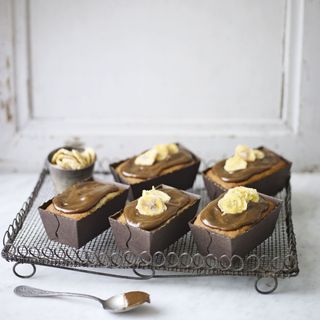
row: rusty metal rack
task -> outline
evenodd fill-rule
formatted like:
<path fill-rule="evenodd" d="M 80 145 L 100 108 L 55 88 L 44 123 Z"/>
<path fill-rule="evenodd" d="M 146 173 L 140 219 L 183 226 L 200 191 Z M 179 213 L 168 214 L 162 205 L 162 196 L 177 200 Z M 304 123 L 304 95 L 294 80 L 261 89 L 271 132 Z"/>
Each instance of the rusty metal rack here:
<path fill-rule="evenodd" d="M 244 258 L 237 256 L 230 258 L 223 256 L 218 258 L 211 255 L 203 256 L 199 254 L 190 232 L 185 235 L 165 250 L 151 255 L 146 253 L 136 256 L 129 252 L 121 252 L 117 248 L 110 228 L 78 250 L 48 239 L 38 213 L 38 207 L 54 195 L 54 189 L 49 175 L 46 169 L 43 169 L 33 191 L 8 228 L 3 237 L 3 244 L 2 257 L 8 261 L 14 261 L 13 271 L 16 276 L 25 278 L 33 276 L 36 271 L 36 266 L 45 266 L 81 272 L 128 279 L 146 280 L 152 278 L 175 277 L 192 277 L 222 275 L 255 277 L 255 289 L 261 293 L 272 293 L 277 287 L 279 278 L 286 278 L 296 276 L 299 272 L 295 238 L 292 221 L 291 198 L 291 191 L 290 184 L 276 196 L 284 201 L 274 232 L 271 236 Z M 209 202 L 199 174 L 195 186 L 191 191 L 201 195 L 200 209 Z M 16 267 L 20 264 L 31 264 L 32 272 L 28 275 L 21 275 Z M 97 172 L 96 176 L 107 181 L 113 180 L 108 172 Z M 129 269 L 124 275 L 116 271 L 120 269 Z M 272 281 L 267 287 L 262 287 L 265 280 Z"/>

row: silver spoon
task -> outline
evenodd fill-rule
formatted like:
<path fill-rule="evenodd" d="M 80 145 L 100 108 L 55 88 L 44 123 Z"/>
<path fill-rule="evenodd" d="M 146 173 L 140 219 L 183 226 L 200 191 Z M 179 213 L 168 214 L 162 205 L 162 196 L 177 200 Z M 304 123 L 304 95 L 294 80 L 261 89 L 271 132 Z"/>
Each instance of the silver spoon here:
<path fill-rule="evenodd" d="M 27 286 L 19 286 L 14 289 L 15 294 L 19 296 L 26 297 L 45 297 L 68 296 L 86 298 L 91 299 L 97 301 L 101 303 L 104 309 L 117 313 L 121 312 L 125 312 L 136 308 L 146 302 L 150 303 L 150 299 L 149 294 L 141 291 L 134 291 L 128 292 L 118 295 L 113 296 L 108 299 L 104 300 L 94 296 L 85 294 L 65 292 L 56 292 L 39 289 Z"/>

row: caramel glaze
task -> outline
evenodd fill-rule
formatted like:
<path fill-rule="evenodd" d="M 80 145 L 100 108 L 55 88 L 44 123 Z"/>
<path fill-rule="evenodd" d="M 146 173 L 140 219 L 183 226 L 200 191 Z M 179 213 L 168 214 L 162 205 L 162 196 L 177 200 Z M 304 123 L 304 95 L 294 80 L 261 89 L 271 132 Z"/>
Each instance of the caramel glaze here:
<path fill-rule="evenodd" d="M 259 202 L 249 202 L 247 210 L 241 213 L 237 214 L 222 214 L 222 213 L 218 206 L 218 202 L 222 195 L 220 197 L 211 202 L 204 208 L 200 214 L 200 218 L 203 224 L 213 229 L 218 229 L 226 231 L 236 230 L 244 226 L 252 225 L 256 224 L 263 219 L 270 206 L 267 200 L 260 196 Z"/>
<path fill-rule="evenodd" d="M 141 291 L 132 291 L 124 294 L 124 297 L 127 302 L 127 307 L 129 307 L 142 304 L 146 302 L 150 303 L 150 298 L 149 294 L 146 293 Z"/>
<path fill-rule="evenodd" d="M 222 180 L 226 182 L 239 182 L 244 181 L 248 179 L 252 176 L 256 174 L 260 173 L 269 169 L 280 161 L 280 159 L 277 155 L 270 151 L 262 148 L 259 150 L 261 150 L 265 153 L 265 157 L 262 159 L 257 159 L 252 162 L 247 162 L 247 168 L 245 169 L 239 170 L 232 173 L 228 173 L 224 168 L 225 162 L 227 160 L 223 160 L 214 165 L 211 170 L 215 174 Z"/>
<path fill-rule="evenodd" d="M 162 225 L 171 218 L 177 214 L 179 210 L 188 204 L 191 200 L 190 196 L 183 192 L 175 189 L 164 188 L 158 189 L 168 194 L 171 198 L 168 203 L 166 203 L 167 210 L 160 214 L 152 216 L 142 215 L 139 212 L 136 207 L 138 200 L 136 200 L 128 204 L 123 211 L 127 224 L 144 230 L 152 230 Z"/>
<path fill-rule="evenodd" d="M 143 179 L 147 179 L 156 177 L 162 174 L 161 172 L 171 167 L 182 164 L 190 163 L 194 160 L 192 154 L 185 149 L 179 148 L 179 153 L 169 155 L 165 160 L 160 161 L 156 161 L 153 165 L 149 166 L 136 165 L 134 162 L 137 156 L 134 157 L 128 160 L 123 164 L 122 171 L 123 176 Z"/>
<path fill-rule="evenodd" d="M 52 202 L 55 208 L 56 209 L 62 212 L 70 214 L 84 212 L 89 210 L 93 207 L 104 197 L 108 194 L 114 192 L 118 191 L 118 187 L 112 184 L 108 184 L 100 183 L 96 181 L 87 181 L 75 184 L 68 188 L 62 193 L 53 198 Z"/>

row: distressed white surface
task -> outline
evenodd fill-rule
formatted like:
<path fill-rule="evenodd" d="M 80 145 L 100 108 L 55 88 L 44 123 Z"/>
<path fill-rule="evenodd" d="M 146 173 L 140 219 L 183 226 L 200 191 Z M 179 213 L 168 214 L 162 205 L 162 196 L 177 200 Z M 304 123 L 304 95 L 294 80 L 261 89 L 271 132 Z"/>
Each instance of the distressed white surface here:
<path fill-rule="evenodd" d="M 285 4 L 285 0 L 259 1 L 244 0 L 212 1 L 177 0 L 167 1 L 129 0 L 107 1 L 100 0 L 75 2 L 62 0 L 50 2 L 32 0 L 30 8 L 33 85 L 33 118 L 88 118 L 88 109 L 93 118 L 113 119 L 148 120 L 152 122 L 156 119 L 166 121 L 168 117 L 193 120 L 211 118 L 226 119 L 278 119 L 280 115 Z"/>
<path fill-rule="evenodd" d="M 17 114 L 14 118 L 15 134 L 5 126 L 0 131 L 11 137 L 8 144 L 0 142 L 0 171 L 37 171 L 49 151 L 57 146 L 75 142 L 90 145 L 96 148 L 100 158 L 117 159 L 130 156 L 159 142 L 180 141 L 204 159 L 217 159 L 231 154 L 236 143 L 246 143 L 255 146 L 263 144 L 279 152 L 294 162 L 294 171 L 319 170 L 320 149 L 313 146 L 320 137 L 318 106 L 320 102 L 317 85 L 320 78 L 318 55 L 320 42 L 318 34 L 320 17 L 319 0 L 255 1 L 246 0 L 210 1 L 145 1 L 141 0 L 123 1 L 61 1 L 47 2 L 35 0 L 0 0 L 1 5 L 13 9 L 13 25 L 15 73 L 11 77 L 15 87 L 15 107 Z M 0 29 L 8 28 L 10 14 Z M 303 57 L 302 75 L 300 70 Z M 302 58 L 302 40 L 304 45 Z"/>
<path fill-rule="evenodd" d="M 0 281 L 0 299 L 1 303 L 0 314 L 1 319 L 31 319 L 35 320 L 78 319 L 172 319 L 177 320 L 184 319 L 231 319 L 248 320 L 267 319 L 281 320 L 286 319 L 297 320 L 306 319 L 315 320 L 319 319 L 320 308 L 319 304 L 320 294 L 320 271 L 318 267 L 320 263 L 320 236 L 318 228 L 320 221 L 320 191 L 317 187 L 320 183 L 320 174 L 294 174 L 292 179 L 293 191 L 293 221 L 297 238 L 300 272 L 297 278 L 279 280 L 279 287 L 274 294 L 264 296 L 256 293 L 253 287 L 254 278 L 220 277 L 185 279 L 156 279 L 148 281 L 133 281 L 108 278 L 43 267 L 38 267 L 36 275 L 32 278 L 23 280 L 14 276 L 11 269 L 13 264 L 0 259 L 1 276 Z M 99 305 L 92 301 L 72 299 L 53 299 L 21 298 L 14 295 L 13 290 L 16 285 L 29 285 L 46 289 L 72 291 L 87 293 L 103 297 L 130 290 L 143 290 L 150 293 L 152 304 L 144 309 L 138 310 L 134 313 L 120 316 L 108 314 Z M 23 202 L 30 193 L 37 178 L 36 174 L 2 174 L 0 178 L 0 205 L 1 209 L 0 234 L 4 232 Z"/>
<path fill-rule="evenodd" d="M 11 7 L 9 1 L 0 1 L 0 147 L 10 141 L 10 136 L 14 135 L 15 125 L 14 91 L 13 74 L 13 45 L 12 41 L 11 16 Z"/>

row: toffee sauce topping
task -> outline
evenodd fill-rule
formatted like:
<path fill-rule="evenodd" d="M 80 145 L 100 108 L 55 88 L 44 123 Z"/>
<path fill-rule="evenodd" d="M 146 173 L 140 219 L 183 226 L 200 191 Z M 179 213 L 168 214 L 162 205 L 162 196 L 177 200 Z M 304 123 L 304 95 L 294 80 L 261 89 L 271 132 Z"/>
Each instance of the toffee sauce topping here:
<path fill-rule="evenodd" d="M 122 167 L 122 174 L 127 177 L 139 178 L 144 179 L 153 178 L 159 176 L 164 170 L 177 165 L 189 163 L 193 161 L 193 156 L 186 150 L 180 148 L 178 153 L 169 155 L 167 159 L 160 161 L 156 161 L 153 165 L 149 166 L 137 165 L 134 162 L 136 157 L 131 158 L 124 163 Z"/>
<path fill-rule="evenodd" d="M 269 203 L 261 196 L 257 203 L 249 201 L 247 210 L 241 213 L 237 214 L 223 214 L 218 206 L 218 202 L 222 195 L 215 200 L 211 202 L 204 208 L 200 214 L 200 218 L 203 224 L 209 227 L 214 229 L 218 229 L 226 231 L 236 230 L 244 226 L 256 224 L 264 218 L 264 214 L 269 208 Z"/>
<path fill-rule="evenodd" d="M 89 210 L 93 207 L 104 197 L 108 194 L 120 190 L 115 185 L 111 184 L 107 184 L 101 183 L 94 181 L 87 181 L 78 183 L 66 189 L 63 193 L 59 194 L 53 198 L 52 202 L 55 208 L 56 209 L 62 212 L 71 214 L 84 212 Z"/>
<path fill-rule="evenodd" d="M 182 208 L 188 204 L 191 200 L 189 196 L 183 192 L 175 189 L 162 188 L 158 189 L 168 194 L 171 198 L 168 203 L 166 203 L 167 210 L 160 214 L 152 216 L 144 215 L 140 214 L 136 207 L 138 200 L 136 200 L 127 205 L 123 211 L 127 224 L 144 230 L 152 230 L 164 224 L 168 220 L 177 214 L 178 210 Z"/>
<path fill-rule="evenodd" d="M 247 168 L 245 169 L 239 170 L 232 173 L 228 173 L 224 168 L 225 162 L 227 160 L 223 160 L 214 165 L 211 170 L 215 174 L 222 180 L 226 182 L 239 182 L 244 181 L 248 179 L 254 175 L 265 171 L 269 169 L 280 161 L 280 158 L 272 152 L 267 150 L 262 149 L 266 156 L 262 159 L 257 159 L 252 162 L 247 162 Z"/>

